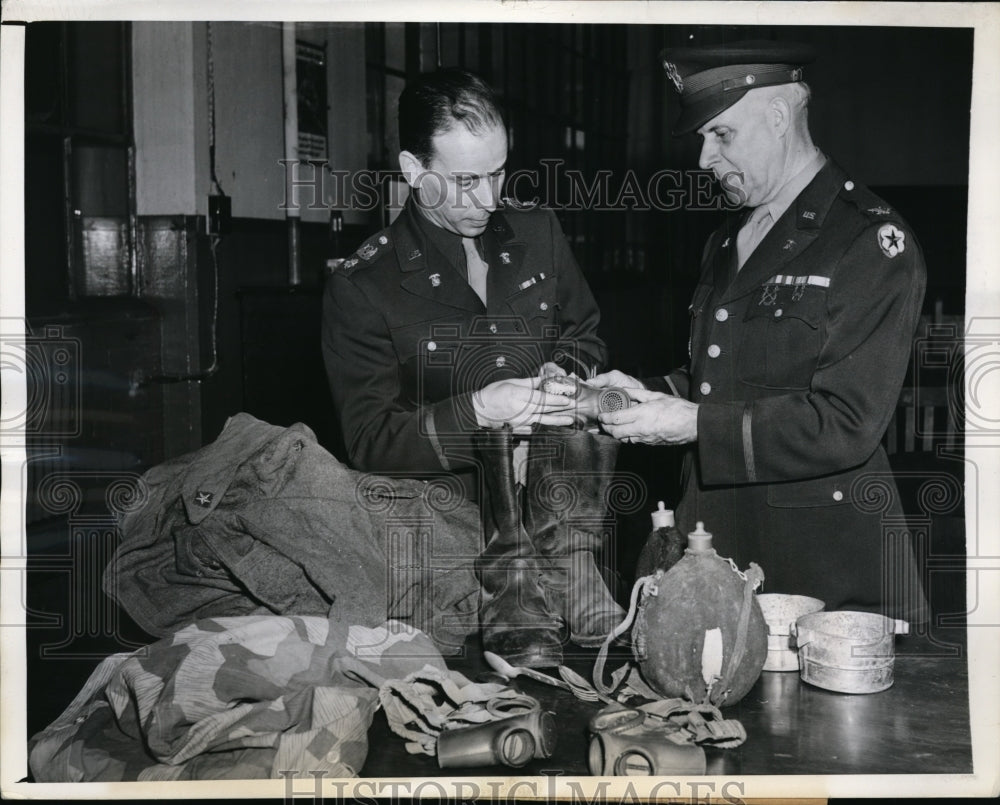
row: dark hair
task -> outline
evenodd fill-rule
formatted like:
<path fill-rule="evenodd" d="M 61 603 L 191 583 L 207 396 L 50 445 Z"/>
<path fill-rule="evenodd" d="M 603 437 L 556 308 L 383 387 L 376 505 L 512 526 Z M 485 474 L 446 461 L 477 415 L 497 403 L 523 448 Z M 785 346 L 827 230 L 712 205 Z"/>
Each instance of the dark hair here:
<path fill-rule="evenodd" d="M 425 167 L 433 155 L 432 137 L 452 128 L 459 121 L 471 132 L 482 131 L 492 126 L 505 127 L 503 114 L 494 91 L 485 81 L 470 72 L 456 68 L 445 68 L 432 73 L 421 75 L 405 87 L 398 100 L 398 126 L 400 149 L 413 153 Z"/>

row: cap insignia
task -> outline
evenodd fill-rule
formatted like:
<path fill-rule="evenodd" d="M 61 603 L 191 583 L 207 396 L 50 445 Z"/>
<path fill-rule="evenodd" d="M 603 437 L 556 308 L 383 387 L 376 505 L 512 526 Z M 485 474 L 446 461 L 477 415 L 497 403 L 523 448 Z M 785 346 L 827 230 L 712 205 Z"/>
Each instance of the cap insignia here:
<path fill-rule="evenodd" d="M 673 83 L 676 89 L 680 93 L 682 93 L 684 89 L 684 83 L 675 64 L 665 60 L 663 62 L 663 66 L 667 76 Z"/>

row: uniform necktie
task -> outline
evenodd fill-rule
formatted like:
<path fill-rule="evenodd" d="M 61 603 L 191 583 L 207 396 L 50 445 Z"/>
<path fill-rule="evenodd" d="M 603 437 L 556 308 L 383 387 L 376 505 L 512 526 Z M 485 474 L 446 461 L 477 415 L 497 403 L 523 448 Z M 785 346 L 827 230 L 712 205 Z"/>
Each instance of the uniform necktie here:
<path fill-rule="evenodd" d="M 756 208 L 744 226 L 738 231 L 737 242 L 738 268 L 741 268 L 770 229 L 772 221 L 769 208 L 765 205 Z"/>
<path fill-rule="evenodd" d="M 467 238 L 463 237 L 462 241 L 466 256 L 468 283 L 479 297 L 485 306 L 487 298 L 487 279 L 488 265 L 480 256 L 476 244 L 475 238 Z"/>

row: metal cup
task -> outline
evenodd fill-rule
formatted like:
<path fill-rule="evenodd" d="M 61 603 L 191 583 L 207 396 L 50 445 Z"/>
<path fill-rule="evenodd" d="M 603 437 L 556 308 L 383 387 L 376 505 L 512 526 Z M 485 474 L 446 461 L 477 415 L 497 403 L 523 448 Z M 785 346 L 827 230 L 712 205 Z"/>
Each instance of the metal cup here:
<path fill-rule="evenodd" d="M 757 600 L 761 608 L 768 630 L 768 651 L 763 671 L 799 671 L 799 664 L 796 647 L 790 640 L 792 624 L 801 617 L 822 610 L 825 605 L 823 601 L 808 596 L 772 593 L 757 595 Z"/>

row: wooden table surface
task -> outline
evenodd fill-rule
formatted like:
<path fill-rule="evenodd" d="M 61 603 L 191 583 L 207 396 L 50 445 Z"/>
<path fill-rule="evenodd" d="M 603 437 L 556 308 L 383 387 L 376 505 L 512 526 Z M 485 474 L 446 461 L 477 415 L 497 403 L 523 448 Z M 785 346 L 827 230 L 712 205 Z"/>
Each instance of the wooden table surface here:
<path fill-rule="evenodd" d="M 735 749 L 705 748 L 708 775 L 811 775 L 919 773 L 923 774 L 968 773 L 972 771 L 967 668 L 963 632 L 935 642 L 920 634 L 896 638 L 895 685 L 876 694 L 839 694 L 811 686 L 793 672 L 764 672 L 742 702 L 723 710 L 723 717 L 740 719 L 748 735 L 746 742 Z M 588 721 L 603 705 L 581 702 L 567 692 L 519 677 L 515 685 L 555 714 L 559 734 L 553 756 L 514 770 L 504 766 L 440 770 L 435 757 L 407 755 L 402 740 L 391 733 L 380 710 L 369 733 L 370 751 L 360 777 L 499 776 L 588 775 Z M 468 645 L 467 657 L 447 663 L 472 678 L 488 671 L 474 645 Z M 590 679 L 596 651 L 573 649 L 565 663 Z M 607 663 L 609 672 L 627 658 L 625 649 Z"/>

